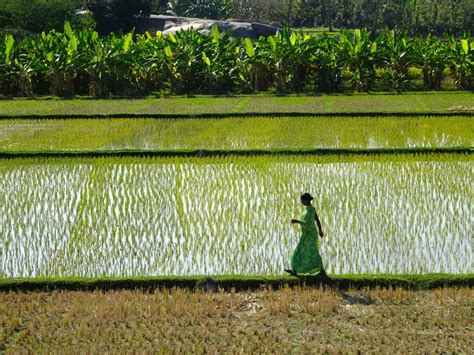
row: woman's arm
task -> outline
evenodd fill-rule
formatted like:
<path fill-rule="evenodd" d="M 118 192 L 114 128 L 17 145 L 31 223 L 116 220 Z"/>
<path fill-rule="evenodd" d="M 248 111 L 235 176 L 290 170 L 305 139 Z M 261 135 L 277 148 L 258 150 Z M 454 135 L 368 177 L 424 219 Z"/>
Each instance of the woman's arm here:
<path fill-rule="evenodd" d="M 307 211 L 305 215 L 302 220 L 293 219 L 291 222 L 295 224 L 297 223 L 301 225 L 307 225 L 311 223 L 313 223 L 313 218 L 312 213 L 309 212 L 311 211 Z"/>
<path fill-rule="evenodd" d="M 323 238 L 324 234 L 323 230 L 322 229 L 321 223 L 319 219 L 318 215 L 315 211 L 315 218 L 316 222 L 319 232 L 320 237 Z"/>

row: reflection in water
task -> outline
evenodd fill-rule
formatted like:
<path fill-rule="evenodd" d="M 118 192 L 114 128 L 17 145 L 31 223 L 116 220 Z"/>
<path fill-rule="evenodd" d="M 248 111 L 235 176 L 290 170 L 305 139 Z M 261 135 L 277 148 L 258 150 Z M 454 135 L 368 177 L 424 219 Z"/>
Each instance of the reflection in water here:
<path fill-rule="evenodd" d="M 299 229 L 290 225 L 289 219 L 304 212 L 298 204 L 298 195 L 304 191 L 311 191 L 326 234 L 320 248 L 329 273 L 426 273 L 430 272 L 465 273 L 472 272 L 472 234 L 473 198 L 472 187 L 473 165 L 469 159 L 460 160 L 434 161 L 413 158 L 389 160 L 374 158 L 350 162 L 330 162 L 315 158 L 286 157 L 175 159 L 91 159 L 76 163 L 65 160 L 45 162 L 40 160 L 11 162 L 0 167 L 0 233 L 1 277 L 60 276 L 238 274 L 281 274 L 297 242 Z"/>

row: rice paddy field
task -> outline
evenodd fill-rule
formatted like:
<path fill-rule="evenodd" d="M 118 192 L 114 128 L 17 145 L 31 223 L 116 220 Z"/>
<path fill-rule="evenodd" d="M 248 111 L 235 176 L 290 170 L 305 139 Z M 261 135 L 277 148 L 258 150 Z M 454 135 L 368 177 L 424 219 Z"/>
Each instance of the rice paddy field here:
<path fill-rule="evenodd" d="M 262 353 L 445 352 L 468 353 L 472 350 L 474 171 L 473 93 L 425 93 L 421 94 L 300 97 L 259 97 L 92 100 L 70 99 L 0 100 L 0 333 L 0 353 L 57 352 L 123 352 L 194 353 L 251 352 Z M 309 277 L 282 276 L 301 233 L 290 221 L 305 213 L 298 195 L 311 191 L 325 234 L 318 244 L 333 287 L 313 287 Z M 212 294 L 193 287 L 207 276 L 215 277 L 220 288 Z"/>
<path fill-rule="evenodd" d="M 185 150 L 278 150 L 285 149 L 296 150 L 319 149 L 395 149 L 418 148 L 469 148 L 474 146 L 474 118 L 467 116 L 448 116 L 432 117 L 428 116 L 388 117 L 381 116 L 327 117 L 307 116 L 309 117 L 251 117 L 156 119 L 138 118 L 40 119 L 24 119 L 0 120 L 0 142 L 1 152 L 69 152 L 129 150 L 151 151 L 164 150 L 174 151 Z"/>
<path fill-rule="evenodd" d="M 265 114 L 280 113 L 334 114 L 341 113 L 359 113 L 363 115 L 369 113 L 409 113 L 423 114 L 438 113 L 451 114 L 455 112 L 471 112 L 474 108 L 474 101 L 472 92 L 417 92 L 398 94 L 383 93 L 373 94 L 350 94 L 316 95 L 312 96 L 300 95 L 277 96 L 269 95 L 240 95 L 232 97 L 194 96 L 175 96 L 164 98 L 157 98 L 153 96 L 141 98 L 102 99 L 82 98 L 60 99 L 53 97 L 47 98 L 27 99 L 17 98 L 0 100 L 0 116 L 36 116 L 61 115 L 65 116 L 74 115 L 106 115 L 111 116 L 123 114 L 160 114 L 164 115 L 183 114 L 188 115 L 211 114 L 226 114 L 261 113 Z"/>
<path fill-rule="evenodd" d="M 471 155 L 397 155 L 374 157 L 316 157 L 288 156 L 201 158 L 161 158 L 19 159 L 3 160 L 0 169 L 0 187 L 3 192 L 1 204 L 2 264 L 2 277 L 111 276 L 229 274 L 256 275 L 281 274 L 298 239 L 299 231 L 290 225 L 290 219 L 303 213 L 297 197 L 301 191 L 315 191 L 316 202 L 327 237 L 322 240 L 322 251 L 328 272 L 338 274 L 361 273 L 472 273 L 473 160 Z"/>

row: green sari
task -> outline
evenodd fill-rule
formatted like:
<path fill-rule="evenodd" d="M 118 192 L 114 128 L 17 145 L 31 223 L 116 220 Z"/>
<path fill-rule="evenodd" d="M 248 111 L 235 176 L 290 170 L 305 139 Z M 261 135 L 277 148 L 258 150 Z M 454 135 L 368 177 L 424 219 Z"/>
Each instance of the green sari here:
<path fill-rule="evenodd" d="M 318 232 L 315 224 L 316 218 L 316 210 L 311 204 L 306 207 L 306 212 L 301 222 L 302 230 L 302 235 L 291 259 L 291 267 L 294 272 L 299 273 L 307 273 L 312 274 L 317 273 L 324 269 L 322 259 L 318 247 Z"/>

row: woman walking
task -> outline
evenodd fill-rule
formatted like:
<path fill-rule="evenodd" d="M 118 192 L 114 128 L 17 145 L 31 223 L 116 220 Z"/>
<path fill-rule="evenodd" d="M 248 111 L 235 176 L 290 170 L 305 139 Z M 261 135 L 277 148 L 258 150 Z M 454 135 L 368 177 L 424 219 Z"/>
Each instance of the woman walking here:
<path fill-rule="evenodd" d="M 326 275 L 324 269 L 322 259 L 318 249 L 317 239 L 318 235 L 322 238 L 324 235 L 319 218 L 314 207 L 310 204 L 313 198 L 309 193 L 301 194 L 301 203 L 307 208 L 302 220 L 292 219 L 291 223 L 296 224 L 300 224 L 302 228 L 302 232 L 301 237 L 291 259 L 291 269 L 285 270 L 287 272 L 293 275 L 297 275 L 299 273 L 305 273 L 314 274 L 318 272 L 323 275 Z M 318 231 L 315 229 L 317 224 Z"/>

